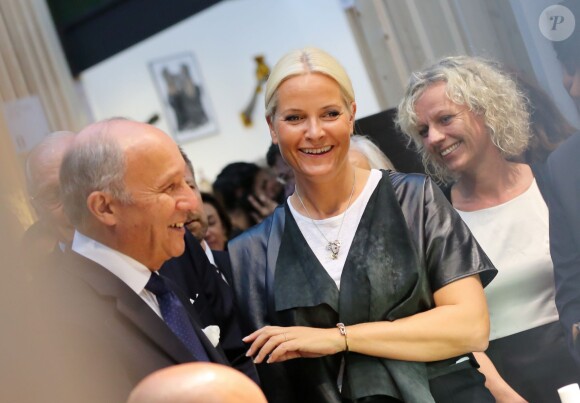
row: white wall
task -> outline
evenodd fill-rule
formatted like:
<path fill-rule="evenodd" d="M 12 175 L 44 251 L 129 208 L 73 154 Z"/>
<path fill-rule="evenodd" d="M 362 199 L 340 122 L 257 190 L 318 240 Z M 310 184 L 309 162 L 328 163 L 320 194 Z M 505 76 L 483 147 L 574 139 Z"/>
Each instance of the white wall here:
<path fill-rule="evenodd" d="M 339 0 L 232 0 L 222 2 L 146 40 L 84 72 L 80 77 L 95 120 L 116 116 L 123 116 L 142 121 L 163 110 L 147 64 L 152 60 L 190 51 L 194 53 L 217 120 L 218 130 L 215 134 L 183 144 L 185 150 L 192 160 L 195 168 L 211 181 L 227 163 L 235 161 L 254 161 L 263 159 L 270 143 L 268 129 L 263 116 L 263 97 L 259 98 L 255 111 L 253 128 L 244 128 L 239 114 L 246 105 L 256 84 L 254 55 L 264 54 L 266 61 L 271 67 L 286 51 L 305 46 L 316 46 L 326 50 L 337 58 L 349 73 L 357 95 L 358 117 L 363 117 L 381 111 Z M 167 120 L 163 117 L 156 125 L 168 133 Z"/>

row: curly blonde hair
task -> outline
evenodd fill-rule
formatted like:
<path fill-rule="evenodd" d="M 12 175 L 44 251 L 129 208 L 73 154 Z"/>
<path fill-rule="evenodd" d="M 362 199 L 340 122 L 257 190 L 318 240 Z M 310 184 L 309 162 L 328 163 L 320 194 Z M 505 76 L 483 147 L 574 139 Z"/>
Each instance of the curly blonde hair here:
<path fill-rule="evenodd" d="M 423 146 L 423 140 L 418 131 L 415 104 L 427 89 L 437 83 L 446 82 L 445 92 L 450 101 L 460 105 L 465 105 L 475 114 L 482 117 L 492 141 L 506 159 L 520 155 L 527 147 L 530 136 L 530 117 L 527 99 L 510 76 L 503 72 L 498 64 L 478 57 L 455 56 L 444 58 L 423 70 L 412 73 L 406 88 L 405 94 L 398 106 L 396 121 L 398 128 L 409 137 L 409 142 L 414 143 L 422 157 L 426 172 L 445 182 L 451 182 L 455 177 L 446 167 L 435 159 Z"/>

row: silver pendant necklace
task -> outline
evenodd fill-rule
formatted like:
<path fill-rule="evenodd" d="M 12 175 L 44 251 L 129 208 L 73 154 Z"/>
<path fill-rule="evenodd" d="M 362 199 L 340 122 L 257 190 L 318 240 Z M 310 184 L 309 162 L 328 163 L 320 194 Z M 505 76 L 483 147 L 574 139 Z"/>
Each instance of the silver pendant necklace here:
<path fill-rule="evenodd" d="M 348 210 L 351 204 L 352 198 L 354 192 L 356 180 L 356 172 L 353 168 L 353 184 L 349 198 L 348 204 L 346 210 L 344 211 L 340 226 L 337 235 L 336 239 L 333 241 L 329 241 L 328 239 L 315 222 L 312 217 L 305 205 L 297 189 L 297 186 L 295 186 L 295 192 L 301 204 L 312 223 L 327 243 L 326 249 L 331 252 L 331 259 L 336 260 L 340 251 L 341 243 L 339 239 L 341 230 Z"/>

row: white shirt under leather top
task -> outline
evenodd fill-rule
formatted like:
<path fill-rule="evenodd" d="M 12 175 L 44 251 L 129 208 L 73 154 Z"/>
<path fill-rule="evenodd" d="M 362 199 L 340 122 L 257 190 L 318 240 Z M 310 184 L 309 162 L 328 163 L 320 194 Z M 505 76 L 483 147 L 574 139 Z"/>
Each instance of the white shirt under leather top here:
<path fill-rule="evenodd" d="M 307 216 L 300 214 L 295 208 L 290 200 L 288 204 L 291 212 L 300 230 L 314 254 L 336 284 L 340 290 L 340 279 L 349 250 L 354 239 L 355 233 L 370 198 L 381 179 L 382 175 L 381 171 L 373 169 L 368 179 L 362 192 L 357 198 L 352 200 L 349 208 L 343 213 L 336 216 L 320 220 L 312 220 Z M 342 243 L 337 259 L 332 259 L 330 251 L 327 250 L 328 241 L 333 241 L 337 239 Z M 344 214 L 346 214 L 342 228 L 339 235 L 338 233 Z M 316 227 L 318 227 L 328 240 L 324 238 Z"/>
<path fill-rule="evenodd" d="M 555 292 L 552 264 L 549 247 L 549 227 L 548 210 L 535 180 L 528 190 L 510 201 L 493 207 L 471 212 L 457 210 L 485 252 L 498 270 L 498 274 L 485 289 L 490 315 L 491 328 L 490 340 L 497 339 L 559 320 L 554 298 Z"/>

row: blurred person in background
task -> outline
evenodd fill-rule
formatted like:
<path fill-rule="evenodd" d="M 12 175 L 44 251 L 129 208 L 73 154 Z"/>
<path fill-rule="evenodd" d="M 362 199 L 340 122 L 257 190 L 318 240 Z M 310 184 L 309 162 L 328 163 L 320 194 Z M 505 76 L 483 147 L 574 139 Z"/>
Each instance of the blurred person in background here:
<path fill-rule="evenodd" d="M 275 171 L 271 170 L 271 168 L 260 167 L 258 172 L 254 181 L 254 188 L 252 193 L 248 195 L 248 200 L 253 208 L 250 214 L 256 224 L 260 222 L 266 217 L 271 214 L 278 205 L 282 202 L 284 193 L 284 184 L 280 182 L 280 178 L 276 176 Z"/>
<path fill-rule="evenodd" d="M 210 193 L 202 192 L 201 195 L 205 213 L 208 219 L 208 229 L 206 233 L 206 241 L 212 250 L 220 251 L 227 250 L 227 243 L 232 236 L 233 229 L 228 215 L 225 209 L 219 200 Z"/>
<path fill-rule="evenodd" d="M 580 48 L 579 44 L 580 34 L 579 30 L 580 12 L 580 4 L 575 0 L 565 0 L 558 3 L 570 10 L 575 18 L 575 28 L 565 40 L 551 42 L 555 51 L 562 68 L 562 84 L 576 105 L 580 113 Z M 566 21 L 567 24 L 572 21 Z"/>
<path fill-rule="evenodd" d="M 9 175 L 0 175 L 0 252 L 1 259 L 0 272 L 2 279 L 0 283 L 0 316 L 2 320 L 2 342 L 0 346 L 0 354 L 2 358 L 0 366 L 0 402 L 29 402 L 42 401 L 47 386 L 52 388 L 55 380 L 50 372 L 44 371 L 40 364 L 45 363 L 49 357 L 45 352 L 50 351 L 51 343 L 44 335 L 37 319 L 37 308 L 44 304 L 36 304 L 37 293 L 31 293 L 28 272 L 28 262 L 23 259 L 27 257 L 22 250 L 21 239 L 24 233 L 24 227 L 19 216 L 21 212 L 18 201 L 22 202 L 25 191 Z M 6 171 L 20 168 L 16 163 L 14 150 L 11 146 L 2 148 L 0 163 Z M 51 253 L 56 243 L 46 243 L 49 247 L 42 250 L 46 253 Z M 66 362 L 61 360 L 60 365 L 65 366 Z"/>
<path fill-rule="evenodd" d="M 580 215 L 578 207 L 580 203 L 580 132 L 576 133 L 558 147 L 548 158 L 546 163 L 547 175 L 550 190 L 548 200 L 550 212 L 550 248 L 555 270 L 556 302 L 569 347 L 578 365 L 580 366 L 580 337 L 578 336 L 580 328 Z M 552 42 L 557 56 L 562 68 L 564 86 L 575 103 L 580 114 L 580 2 L 571 0 L 560 3 L 571 10 L 576 20 L 575 30 L 565 41 Z"/>
<path fill-rule="evenodd" d="M 353 134 L 351 137 L 350 142 L 349 156 L 351 164 L 366 169 L 384 169 L 395 170 L 394 166 L 390 160 L 383 152 L 373 141 L 369 136 Z"/>
<path fill-rule="evenodd" d="M 22 242 L 23 256 L 37 258 L 40 262 L 55 251 L 62 252 L 72 243 L 74 228 L 69 222 L 63 211 L 59 178 L 59 171 L 64 155 L 69 149 L 73 142 L 75 133 L 67 131 L 58 131 L 50 134 L 31 150 L 25 162 L 26 183 L 31 203 L 37 215 L 37 221 L 25 232 Z"/>
<path fill-rule="evenodd" d="M 228 254 L 224 252 L 224 247 L 221 243 L 213 241 L 216 234 L 215 226 L 217 225 L 216 220 L 212 214 L 211 225 L 212 229 L 209 237 L 212 241 L 213 245 L 209 245 L 206 239 L 210 225 L 202 195 L 196 181 L 192 162 L 180 146 L 180 152 L 186 163 L 186 173 L 185 180 L 194 193 L 198 201 L 197 208 L 189 211 L 186 227 L 199 242 L 207 257 L 210 263 L 217 268 L 221 276 L 227 281 L 231 281 L 231 266 Z M 223 229 L 227 227 L 228 223 L 223 223 Z M 231 231 L 231 228 L 227 228 L 227 234 Z M 226 242 L 230 235 L 226 235 Z M 224 218 L 227 219 L 227 213 Z M 217 249 L 212 247 L 216 245 Z"/>
<path fill-rule="evenodd" d="M 544 163 L 551 152 L 555 150 L 562 142 L 575 133 L 577 129 L 570 124 L 560 111 L 557 106 L 547 93 L 537 85 L 520 75 L 515 75 L 516 82 L 526 98 L 527 98 L 530 110 L 530 124 L 531 136 L 528 145 L 522 154 L 515 158 L 531 166 L 533 170 Z M 539 172 L 533 172 L 537 175 Z"/>
<path fill-rule="evenodd" d="M 254 163 L 244 162 L 233 162 L 224 167 L 217 177 L 213 184 L 213 194 L 222 204 L 225 208 L 232 224 L 232 237 L 260 222 L 264 217 L 268 216 L 279 203 L 283 191 L 282 186 L 268 170 Z"/>
<path fill-rule="evenodd" d="M 272 143 L 267 151 L 266 158 L 267 165 L 273 170 L 277 181 L 283 186 L 284 190 L 283 199 L 279 202 L 282 202 L 294 192 L 294 174 L 290 166 L 286 162 L 280 152 L 278 144 Z"/>
<path fill-rule="evenodd" d="M 251 215 L 251 206 L 248 200 L 248 196 L 251 192 L 253 188 L 254 179 L 260 167 L 255 163 L 235 162 L 227 165 L 221 170 L 212 185 L 214 195 L 225 208 L 232 224 L 232 235 L 235 235 L 254 225 L 255 223 Z"/>

